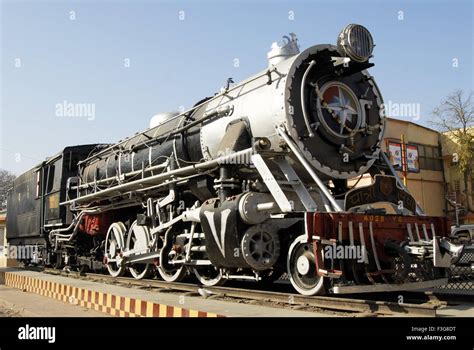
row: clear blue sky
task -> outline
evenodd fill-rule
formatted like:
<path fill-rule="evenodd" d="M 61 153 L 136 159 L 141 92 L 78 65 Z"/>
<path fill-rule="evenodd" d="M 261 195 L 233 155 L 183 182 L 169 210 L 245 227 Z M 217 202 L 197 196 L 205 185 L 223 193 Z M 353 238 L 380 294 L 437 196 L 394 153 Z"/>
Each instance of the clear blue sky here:
<path fill-rule="evenodd" d="M 19 174 L 67 145 L 101 142 L 113 142 L 146 128 L 152 115 L 162 111 L 176 110 L 181 106 L 189 107 L 202 98 L 214 94 L 230 76 L 238 81 L 266 67 L 266 54 L 272 42 L 289 32 L 296 32 L 302 50 L 318 43 L 334 43 L 340 30 L 348 23 L 361 23 L 372 32 L 376 45 L 371 73 L 375 75 L 385 100 L 400 103 L 420 103 L 422 116 L 418 123 L 427 125 L 431 110 L 448 94 L 456 89 L 473 90 L 473 5 L 471 1 L 244 1 L 20 1 L 1 0 L 1 64 L 0 167 Z M 61 118 L 56 115 L 56 105 L 65 101 L 76 103 L 94 103 L 96 119 L 80 118 Z M 239 58 L 240 67 L 234 67 L 234 58 Z M 130 61 L 130 68 L 123 67 L 127 57 Z M 453 58 L 458 59 L 458 68 L 453 67 Z M 295 19 L 289 20 L 289 11 L 293 11 Z M 180 11 L 184 11 L 185 19 L 180 21 Z M 75 11 L 75 20 L 70 20 L 71 11 Z M 403 20 L 399 20 L 399 11 L 403 11 Z M 22 67 L 14 67 L 19 58 Z"/>

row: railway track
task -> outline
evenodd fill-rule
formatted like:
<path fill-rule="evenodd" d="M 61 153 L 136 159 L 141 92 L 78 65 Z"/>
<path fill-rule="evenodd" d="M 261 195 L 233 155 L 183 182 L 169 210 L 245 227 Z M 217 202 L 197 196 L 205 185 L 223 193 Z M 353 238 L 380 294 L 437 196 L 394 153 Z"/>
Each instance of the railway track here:
<path fill-rule="evenodd" d="M 113 277 L 105 274 L 72 272 L 45 268 L 41 272 L 51 274 L 89 280 L 97 282 L 119 285 L 135 288 L 151 289 L 163 292 L 179 293 L 188 296 L 198 296 L 217 299 L 224 299 L 239 302 L 261 303 L 263 305 L 277 307 L 287 307 L 302 310 L 341 313 L 356 317 L 366 317 L 387 315 L 406 316 L 424 316 L 431 317 L 436 316 L 436 311 L 447 304 L 438 300 L 430 299 L 426 302 L 420 299 L 415 303 L 403 303 L 384 300 L 375 300 L 368 298 L 351 298 L 335 296 L 305 296 L 298 294 L 237 287 L 224 286 L 203 287 L 194 283 L 175 282 L 171 283 L 155 279 L 145 279 L 139 280 L 129 277 Z"/>

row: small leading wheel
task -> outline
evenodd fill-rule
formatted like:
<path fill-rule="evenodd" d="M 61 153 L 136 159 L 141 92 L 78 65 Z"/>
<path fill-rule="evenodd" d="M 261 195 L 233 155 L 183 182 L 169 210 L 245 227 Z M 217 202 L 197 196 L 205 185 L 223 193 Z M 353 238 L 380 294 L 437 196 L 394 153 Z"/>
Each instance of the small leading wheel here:
<path fill-rule="evenodd" d="M 221 268 L 217 268 L 211 265 L 208 266 L 196 267 L 193 270 L 195 276 L 201 285 L 206 286 L 216 286 L 223 285 L 226 281 L 223 275 L 223 272 Z"/>
<path fill-rule="evenodd" d="M 296 291 L 304 295 L 316 295 L 325 293 L 324 278 L 317 275 L 315 258 L 311 244 L 307 242 L 307 235 L 300 235 L 292 243 L 289 249 L 287 259 L 287 269 L 291 284 L 292 284 Z"/>
<path fill-rule="evenodd" d="M 122 259 L 121 254 L 124 248 L 124 237 L 126 230 L 125 225 L 121 222 L 114 222 L 109 228 L 106 236 L 105 247 L 105 262 L 107 266 L 108 271 L 111 276 L 116 277 L 123 275 L 125 271 L 125 267 Z"/>
<path fill-rule="evenodd" d="M 136 220 L 130 228 L 126 243 L 126 250 L 129 251 L 133 250 L 137 252 L 138 254 L 142 252 L 146 253 L 148 250 L 150 239 L 150 234 L 148 228 L 145 226 L 138 225 Z M 152 264 L 146 264 L 132 263 L 128 268 L 132 276 L 136 279 L 142 279 L 148 276 L 153 268 Z"/>

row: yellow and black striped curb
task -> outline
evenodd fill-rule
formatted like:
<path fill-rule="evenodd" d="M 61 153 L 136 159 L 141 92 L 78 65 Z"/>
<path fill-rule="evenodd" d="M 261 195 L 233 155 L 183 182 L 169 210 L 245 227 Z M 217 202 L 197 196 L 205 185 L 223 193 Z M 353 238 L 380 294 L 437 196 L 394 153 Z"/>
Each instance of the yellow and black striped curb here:
<path fill-rule="evenodd" d="M 124 317 L 224 317 L 224 316 L 209 312 L 189 309 L 156 303 L 148 301 L 106 293 L 100 292 L 36 278 L 10 272 L 0 272 L 0 283 L 13 288 L 17 288 L 22 290 L 58 300 L 115 316 Z"/>

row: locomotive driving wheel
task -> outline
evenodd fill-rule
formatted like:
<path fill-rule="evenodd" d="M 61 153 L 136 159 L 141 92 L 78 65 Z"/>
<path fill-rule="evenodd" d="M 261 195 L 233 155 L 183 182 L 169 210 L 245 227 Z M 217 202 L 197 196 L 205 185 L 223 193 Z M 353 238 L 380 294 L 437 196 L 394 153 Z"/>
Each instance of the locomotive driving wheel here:
<path fill-rule="evenodd" d="M 324 285 L 324 278 L 317 275 L 316 266 L 316 262 L 313 250 L 311 244 L 307 242 L 307 235 L 301 235 L 294 240 L 290 246 L 287 257 L 287 271 L 292 285 L 300 294 L 307 295 L 313 295 L 324 294 L 325 290 Z"/>
<path fill-rule="evenodd" d="M 185 256 L 183 251 L 182 246 L 178 245 L 176 240 L 177 232 L 172 225 L 166 232 L 164 238 L 164 242 L 163 247 L 160 252 L 160 263 L 157 268 L 158 272 L 162 279 L 168 282 L 179 282 L 185 277 L 186 273 L 186 269 L 184 263 Z M 179 260 L 180 262 L 176 264 L 173 262 L 178 262 Z"/>
<path fill-rule="evenodd" d="M 175 268 L 171 268 L 166 269 L 161 266 L 161 265 L 157 267 L 157 269 L 159 274 L 162 279 L 168 282 L 178 282 L 182 280 L 185 276 L 186 271 L 183 265 L 179 267 Z"/>
<path fill-rule="evenodd" d="M 121 254 L 124 248 L 124 237 L 126 230 L 125 225 L 121 222 L 116 222 L 109 226 L 107 233 L 105 243 L 105 261 L 108 271 L 111 276 L 116 277 L 121 276 L 125 272 L 125 268 Z"/>
<path fill-rule="evenodd" d="M 129 251 L 131 250 L 136 251 L 136 254 L 145 253 L 148 249 L 150 240 L 150 236 L 149 229 L 145 226 L 141 226 L 137 224 L 137 221 L 135 221 L 130 228 L 126 243 L 126 250 Z M 132 276 L 136 279 L 142 279 L 146 277 L 150 274 L 152 268 L 152 264 L 148 264 L 132 263 L 128 268 Z"/>
<path fill-rule="evenodd" d="M 205 286 L 218 286 L 223 285 L 226 281 L 223 274 L 223 269 L 210 265 L 208 266 L 198 267 L 192 268 L 195 276 L 201 285 Z"/>

